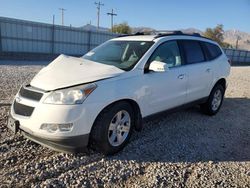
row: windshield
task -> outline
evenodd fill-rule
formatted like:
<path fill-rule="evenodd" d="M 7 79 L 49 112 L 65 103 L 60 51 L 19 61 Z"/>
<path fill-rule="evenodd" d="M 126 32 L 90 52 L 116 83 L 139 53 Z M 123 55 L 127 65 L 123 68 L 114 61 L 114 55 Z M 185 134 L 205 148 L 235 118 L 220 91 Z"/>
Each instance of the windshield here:
<path fill-rule="evenodd" d="M 151 41 L 109 41 L 94 49 L 82 57 L 86 59 L 100 63 L 110 65 L 116 66 L 116 67 L 126 71 L 131 70 L 145 53 L 152 45 L 154 43 Z"/>

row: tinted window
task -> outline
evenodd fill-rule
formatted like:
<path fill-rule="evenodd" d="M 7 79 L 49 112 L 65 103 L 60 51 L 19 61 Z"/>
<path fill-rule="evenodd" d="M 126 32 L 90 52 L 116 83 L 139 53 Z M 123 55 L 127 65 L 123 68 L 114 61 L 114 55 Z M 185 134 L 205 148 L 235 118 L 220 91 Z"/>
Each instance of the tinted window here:
<path fill-rule="evenodd" d="M 176 66 L 180 66 L 181 64 L 181 58 L 177 42 L 175 41 L 170 41 L 162 44 L 156 49 L 150 58 L 149 62 L 156 61 L 158 61 L 163 62 L 167 64 L 169 68 L 172 67 Z"/>
<path fill-rule="evenodd" d="M 205 45 L 209 53 L 209 59 L 211 60 L 216 58 L 222 54 L 221 50 L 220 49 L 217 45 L 211 44 L 213 43 L 204 42 L 203 44 Z"/>
<path fill-rule="evenodd" d="M 200 41 L 185 40 L 183 42 L 182 40 L 182 45 L 186 55 L 186 60 L 188 64 L 201 62 L 205 61 L 205 58 L 200 45 L 199 42 Z"/>

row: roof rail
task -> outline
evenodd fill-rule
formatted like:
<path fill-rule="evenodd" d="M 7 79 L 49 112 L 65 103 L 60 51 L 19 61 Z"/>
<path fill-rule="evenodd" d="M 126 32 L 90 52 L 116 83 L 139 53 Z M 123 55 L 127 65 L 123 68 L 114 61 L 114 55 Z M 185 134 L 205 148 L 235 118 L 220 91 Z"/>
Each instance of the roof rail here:
<path fill-rule="evenodd" d="M 144 33 L 142 32 L 136 32 L 138 33 L 130 34 L 126 34 L 117 36 L 117 38 L 131 36 L 144 35 Z"/>
<path fill-rule="evenodd" d="M 146 35 L 142 32 L 137 32 L 133 35 Z"/>
<path fill-rule="evenodd" d="M 204 38 L 211 40 L 211 39 L 208 38 L 203 36 L 196 32 L 192 33 L 185 33 L 180 30 L 155 30 L 157 31 L 152 31 L 151 36 L 153 33 L 155 39 L 158 38 L 166 36 L 180 35 L 185 36 L 192 36 Z M 117 38 L 131 36 L 145 35 L 145 33 L 141 32 L 136 32 L 138 33 L 130 34 L 126 34 L 117 36 Z"/>
<path fill-rule="evenodd" d="M 200 34 L 200 33 L 195 32 L 191 34 L 194 36 L 198 36 L 202 37 Z"/>
<path fill-rule="evenodd" d="M 156 31 L 159 32 L 154 38 L 159 38 L 165 36 L 179 35 L 190 36 L 195 36 L 204 38 L 206 38 L 202 36 L 198 33 L 185 33 L 181 31 L 177 30 L 171 31 L 165 30 L 167 31 L 162 30 L 164 31 Z"/>
<path fill-rule="evenodd" d="M 183 32 L 179 30 L 155 30 L 157 31 L 153 31 L 152 33 L 157 35 L 170 34 L 183 34 Z"/>

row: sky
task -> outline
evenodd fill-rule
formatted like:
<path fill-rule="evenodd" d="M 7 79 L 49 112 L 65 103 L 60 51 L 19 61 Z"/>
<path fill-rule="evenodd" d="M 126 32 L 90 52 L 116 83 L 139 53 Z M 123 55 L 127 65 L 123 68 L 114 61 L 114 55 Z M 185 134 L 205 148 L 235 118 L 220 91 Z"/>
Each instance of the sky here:
<path fill-rule="evenodd" d="M 114 23 L 126 22 L 133 27 L 142 27 L 140 26 L 150 27 L 159 30 L 172 30 L 190 28 L 195 28 L 203 31 L 208 27 L 214 27 L 218 24 L 223 24 L 225 30 L 234 29 L 250 33 L 250 0 L 150 0 L 100 0 L 105 5 L 101 7 L 100 22 L 100 26 L 105 27 L 110 27 L 110 16 L 106 15 L 113 8 L 117 16 L 114 17 Z M 0 0 L 0 16 L 48 23 L 52 23 L 53 15 L 55 15 L 55 24 L 61 24 L 61 13 L 59 8 L 63 8 L 66 9 L 64 16 L 64 25 L 70 25 L 77 27 L 79 27 L 91 22 L 93 25 L 97 25 L 97 11 L 95 3 L 95 0 L 12 0 Z"/>

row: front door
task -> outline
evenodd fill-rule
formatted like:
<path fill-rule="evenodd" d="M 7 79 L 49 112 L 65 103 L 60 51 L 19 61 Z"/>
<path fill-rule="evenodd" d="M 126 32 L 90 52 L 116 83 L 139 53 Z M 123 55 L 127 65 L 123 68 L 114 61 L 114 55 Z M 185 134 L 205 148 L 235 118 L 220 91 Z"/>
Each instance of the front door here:
<path fill-rule="evenodd" d="M 176 41 L 167 41 L 160 45 L 154 52 L 150 58 L 148 62 L 148 67 L 150 66 L 150 62 L 154 61 L 158 61 L 163 62 L 167 64 L 170 69 L 164 72 L 154 72 L 149 70 L 148 72 L 144 74 L 144 82 L 147 86 L 148 96 L 148 101 L 147 101 L 149 109 L 146 111 L 151 114 L 166 110 L 181 105 L 186 102 L 187 82 L 187 74 L 185 66 L 183 66 L 182 61 L 183 63 L 180 53 L 178 45 Z"/>

